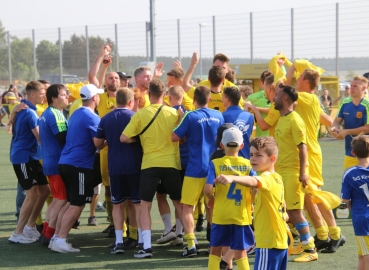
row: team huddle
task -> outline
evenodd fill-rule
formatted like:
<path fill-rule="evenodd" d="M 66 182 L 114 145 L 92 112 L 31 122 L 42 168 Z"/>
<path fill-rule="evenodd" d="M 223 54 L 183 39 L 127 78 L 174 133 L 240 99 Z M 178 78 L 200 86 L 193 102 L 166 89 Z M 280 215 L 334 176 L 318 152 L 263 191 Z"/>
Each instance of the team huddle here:
<path fill-rule="evenodd" d="M 189 69 L 185 73 L 177 60 L 173 65 L 173 69 L 167 73 L 166 84 L 159 79 L 163 74 L 163 64 L 159 62 L 152 77 L 150 67 L 138 67 L 134 73 L 136 88 L 128 88 L 127 75 L 121 72 L 106 72 L 112 62 L 109 45 L 105 45 L 89 71 L 89 83 L 79 90 L 80 98 L 73 102 L 68 121 L 62 112 L 68 105 L 68 89 L 62 84 L 46 85 L 35 80 L 26 85 L 26 97 L 12 114 L 13 135 L 10 156 L 19 183 L 27 195 L 20 211 L 18 224 L 8 241 L 25 244 L 40 241 L 53 251 L 62 253 L 81 252 L 67 241 L 67 236 L 87 203 L 93 202 L 101 183 L 105 186 L 105 199 L 111 232 L 116 241 L 111 246 L 111 253 L 116 254 L 138 247 L 135 258 L 149 258 L 153 256 L 151 233 L 151 208 L 155 195 L 165 231 L 156 244 L 185 245 L 182 257 L 195 257 L 200 251 L 196 236 L 194 207 L 205 203 L 209 249 L 208 269 L 232 269 L 233 258 L 239 269 L 249 269 L 248 255 L 255 253 L 254 269 L 287 269 L 288 254 L 298 255 L 293 262 L 310 262 L 318 259 L 318 252 L 333 253 L 347 242 L 335 220 L 332 210 L 336 206 L 336 196 L 322 190 L 322 154 L 318 139 L 320 125 L 331 127 L 331 134 L 338 139 L 345 139 L 345 172 L 342 190 L 342 200 L 351 206 L 355 233 L 359 247 L 359 270 L 369 266 L 369 227 L 365 223 L 369 193 L 367 182 L 369 159 L 369 139 L 360 133 L 369 133 L 369 101 L 363 97 L 369 81 L 363 76 L 356 76 L 351 85 L 351 96 L 343 100 L 337 118 L 333 119 L 322 110 L 319 99 L 315 94 L 323 70 L 304 60 L 290 61 L 281 53 L 272 58 L 268 69 L 260 76 L 260 91 L 243 98 L 240 89 L 227 78 L 229 59 L 223 54 L 215 55 L 207 79 L 192 87 L 189 81 L 198 62 L 197 52 L 193 54 Z M 51 190 L 53 200 L 48 207 L 42 232 L 36 231 L 35 222 Z M 175 226 L 172 226 L 168 195 L 175 208 Z M 42 104 L 46 96 L 47 105 L 39 118 L 36 104 Z M 318 200 L 319 196 L 330 198 L 332 203 L 324 203 Z M 311 236 L 308 219 L 315 230 L 315 236 Z M 293 248 L 294 238 L 299 238 L 299 244 Z M 295 75 L 296 87 L 290 86 Z M 255 138 L 251 139 L 256 124 Z"/>

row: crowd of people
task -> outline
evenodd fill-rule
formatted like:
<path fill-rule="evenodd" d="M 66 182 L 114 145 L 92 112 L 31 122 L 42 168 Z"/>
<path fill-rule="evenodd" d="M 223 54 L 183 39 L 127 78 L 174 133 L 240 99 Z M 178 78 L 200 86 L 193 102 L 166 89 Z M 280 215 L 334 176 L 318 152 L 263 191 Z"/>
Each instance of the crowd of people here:
<path fill-rule="evenodd" d="M 149 67 L 139 67 L 134 71 L 135 88 L 129 82 L 130 76 L 122 72 L 106 72 L 112 62 L 110 45 L 105 45 L 89 70 L 89 83 L 80 89 L 80 99 L 75 100 L 69 111 L 68 121 L 63 113 L 69 102 L 69 90 L 62 84 L 49 85 L 46 81 L 30 81 L 25 88 L 26 96 L 10 114 L 13 135 L 10 152 L 10 158 L 20 186 L 26 193 L 16 228 L 8 240 L 13 243 L 27 244 L 39 241 L 55 252 L 66 253 L 81 252 L 66 241 L 68 234 L 79 218 L 86 203 L 92 203 L 91 209 L 95 208 L 101 182 L 105 187 L 105 201 L 109 225 L 106 232 L 116 239 L 111 246 L 111 253 L 116 254 L 138 247 L 135 258 L 151 258 L 153 254 L 151 231 L 151 211 L 153 199 L 156 195 L 164 230 L 156 244 L 186 245 L 181 257 L 195 257 L 200 251 L 195 232 L 200 230 L 206 214 L 209 248 L 208 269 L 232 269 L 234 259 L 239 269 L 249 269 L 248 255 L 255 253 L 254 269 L 286 269 L 288 254 L 298 255 L 293 262 L 310 262 L 318 259 L 318 252 L 333 253 L 347 241 L 335 219 L 331 209 L 342 201 L 333 194 L 323 191 L 322 154 L 317 135 L 321 124 L 330 127 L 332 136 L 345 140 L 345 173 L 342 192 L 343 201 L 351 205 L 355 232 L 359 246 L 359 270 L 368 267 L 368 227 L 365 222 L 368 187 L 363 175 L 368 176 L 369 139 L 364 135 L 369 133 L 369 101 L 363 97 L 369 81 L 363 76 L 355 77 L 334 121 L 322 108 L 320 100 L 314 93 L 324 70 L 305 60 L 289 61 L 282 52 L 272 57 L 268 70 L 262 72 L 260 79 L 261 91 L 253 93 L 249 86 L 237 86 L 231 82 L 235 75 L 228 67 L 229 58 L 223 54 L 215 54 L 207 79 L 192 86 L 191 79 L 199 60 L 198 53 L 193 54 L 189 68 L 185 72 L 177 60 L 166 76 L 166 84 L 160 79 L 164 74 L 162 63 L 158 63 L 153 73 Z M 50 191 L 53 198 L 47 209 L 41 234 L 35 225 Z M 168 194 L 175 208 L 175 225 L 172 224 L 172 214 L 167 200 Z M 96 219 L 92 210 L 88 225 L 96 225 Z M 299 238 L 299 244 L 293 248 L 294 238 Z M 38 104 L 42 104 L 42 114 L 38 115 Z M 315 237 L 311 233 L 308 220 L 315 231 Z M 292 88 L 292 79 L 296 76 L 296 86 Z M 316 199 L 323 195 L 328 203 Z M 324 94 L 324 104 L 331 101 Z"/>

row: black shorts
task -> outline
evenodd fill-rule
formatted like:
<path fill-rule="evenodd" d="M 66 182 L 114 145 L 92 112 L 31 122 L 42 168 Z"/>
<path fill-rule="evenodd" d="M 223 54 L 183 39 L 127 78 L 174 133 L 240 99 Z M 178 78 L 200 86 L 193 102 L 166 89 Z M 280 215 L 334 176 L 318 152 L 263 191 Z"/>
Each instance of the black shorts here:
<path fill-rule="evenodd" d="M 32 188 L 32 186 L 37 185 L 47 185 L 48 183 L 46 176 L 44 175 L 42 166 L 39 160 L 30 160 L 28 163 L 14 164 L 13 165 L 14 170 L 17 177 L 20 185 L 24 190 L 28 190 Z"/>
<path fill-rule="evenodd" d="M 98 152 L 96 152 L 95 155 L 93 167 L 93 175 L 92 173 L 94 187 L 102 183 L 101 171 L 100 166 L 100 153 Z"/>
<path fill-rule="evenodd" d="M 165 188 L 161 181 L 160 181 L 157 187 L 157 193 L 160 194 L 168 194 L 168 193 Z M 181 169 L 183 170 L 178 171 L 180 172 L 181 180 L 181 189 L 182 191 L 182 186 L 184 178 L 185 172 L 185 170 Z"/>
<path fill-rule="evenodd" d="M 182 183 L 179 169 L 170 168 L 152 167 L 154 168 L 149 168 L 141 170 L 140 181 L 140 186 L 139 195 L 140 199 L 151 203 L 153 199 L 157 190 L 157 187 L 160 181 L 172 200 L 181 200 L 181 191 Z"/>
<path fill-rule="evenodd" d="M 137 174 L 131 174 L 114 176 L 110 176 L 110 181 L 111 199 L 113 204 L 119 204 L 123 202 L 128 199 L 131 200 L 134 205 L 140 203 L 139 193 L 140 175 L 139 173 Z"/>
<path fill-rule="evenodd" d="M 93 170 L 85 168 L 80 168 L 70 165 L 62 164 L 58 165 L 59 172 L 62 178 L 66 188 L 67 197 L 67 201 L 72 205 L 77 206 L 82 206 L 86 204 L 91 202 L 94 192 L 93 174 Z"/>

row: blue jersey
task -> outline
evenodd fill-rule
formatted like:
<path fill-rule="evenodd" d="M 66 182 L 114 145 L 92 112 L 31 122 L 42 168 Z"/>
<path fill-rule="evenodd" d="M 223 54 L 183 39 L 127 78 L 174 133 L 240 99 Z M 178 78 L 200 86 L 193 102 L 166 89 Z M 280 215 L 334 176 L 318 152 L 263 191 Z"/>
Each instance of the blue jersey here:
<path fill-rule="evenodd" d="M 115 176 L 129 174 L 136 174 L 140 172 L 142 160 L 143 152 L 140 142 L 131 143 L 129 144 L 120 142 L 120 137 L 123 131 L 130 121 L 132 116 L 134 115 L 134 112 L 125 108 L 117 108 L 110 112 L 103 117 L 98 127 L 97 132 L 95 137 L 101 139 L 106 139 L 108 146 L 108 170 L 110 176 Z"/>
<path fill-rule="evenodd" d="M 189 150 L 188 143 L 186 140 L 185 142 L 180 144 L 180 154 L 181 164 L 182 170 L 186 170 L 189 160 Z M 177 110 L 181 107 L 183 112 L 186 112 L 185 108 L 181 105 L 177 105 L 179 106 L 173 106 L 173 108 Z"/>
<path fill-rule="evenodd" d="M 90 109 L 83 106 L 75 111 L 71 117 L 69 123 L 67 135 L 66 140 L 66 145 L 62 151 L 60 159 L 58 164 L 65 164 L 70 165 L 81 168 L 93 169 L 93 165 L 95 156 L 96 148 L 94 145 L 93 138 L 95 137 L 96 133 L 100 120 L 99 116 Z"/>
<path fill-rule="evenodd" d="M 352 129 L 364 126 L 364 125 L 369 124 L 369 116 L 368 118 L 369 110 L 369 101 L 364 97 L 358 106 L 354 105 L 351 97 L 345 99 L 341 105 L 338 113 L 338 117 L 342 118 L 344 121 L 344 129 Z M 352 157 L 351 151 L 352 151 L 351 143 L 353 136 L 349 135 L 345 137 L 345 155 Z"/>
<path fill-rule="evenodd" d="M 37 160 L 41 159 L 41 149 L 37 142 L 37 140 L 32 131 L 32 130 L 38 126 L 38 116 L 36 110 L 36 106 L 26 100 L 21 100 L 28 105 L 28 108 L 18 112 L 15 118 L 15 123 L 13 124 L 12 135 L 11 147 L 10 152 L 10 161 L 14 164 L 28 163 L 30 159 Z"/>
<path fill-rule="evenodd" d="M 58 164 L 60 157 L 62 151 L 65 144 L 58 141 L 55 136 L 59 133 L 67 131 L 67 121 L 62 112 L 54 107 L 50 106 L 43 112 L 39 120 L 40 139 L 42 147 L 43 171 L 45 175 L 54 175 L 59 174 L 58 168 Z"/>
<path fill-rule="evenodd" d="M 189 162 L 185 174 L 186 176 L 198 178 L 202 178 L 207 176 L 210 157 L 210 155 L 216 148 L 215 143 L 218 127 L 224 123 L 224 119 L 221 113 L 216 110 L 205 108 L 201 108 L 194 111 L 187 111 L 180 124 L 174 129 L 174 133 L 181 138 L 185 137 L 188 143 L 190 152 L 189 157 Z"/>
<path fill-rule="evenodd" d="M 253 129 L 254 122 L 254 118 L 252 114 L 243 110 L 238 106 L 229 106 L 223 114 L 224 119 L 225 123 L 231 123 L 239 128 L 243 135 L 244 147 L 239 152 L 239 156 L 241 156 L 248 159 L 250 158 L 250 139 Z"/>
<path fill-rule="evenodd" d="M 369 168 L 363 168 L 358 166 L 354 166 L 346 170 L 343 177 L 342 184 L 341 197 L 342 199 L 351 200 L 352 221 L 354 230 L 356 236 L 364 236 L 369 235 L 369 173 Z"/>

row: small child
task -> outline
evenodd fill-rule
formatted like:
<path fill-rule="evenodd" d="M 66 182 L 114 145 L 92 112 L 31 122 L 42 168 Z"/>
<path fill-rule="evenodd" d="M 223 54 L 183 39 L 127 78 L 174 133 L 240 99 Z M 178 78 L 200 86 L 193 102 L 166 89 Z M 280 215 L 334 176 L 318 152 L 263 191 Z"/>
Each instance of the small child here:
<path fill-rule="evenodd" d="M 238 269 L 249 269 L 249 265 L 247 256 L 246 249 L 254 243 L 253 233 L 250 226 L 252 224 L 251 211 L 251 192 L 250 188 L 234 183 L 225 185 L 215 184 L 215 196 L 213 195 L 212 188 L 215 179 L 222 174 L 229 176 L 237 174 L 241 177 L 257 175 L 251 168 L 250 161 L 242 157 L 238 157 L 238 153 L 243 147 L 243 133 L 236 127 L 232 127 L 224 130 L 221 142 L 221 146 L 225 151 L 225 156 L 220 158 L 213 159 L 210 163 L 206 186 L 204 190 L 205 194 L 209 198 L 208 205 L 210 206 L 214 205 L 212 221 L 212 226 L 210 238 L 210 252 L 208 266 L 211 270 L 220 268 L 222 248 L 224 246 L 228 246 L 232 249 Z"/>
<path fill-rule="evenodd" d="M 8 92 L 5 96 L 4 98 L 8 101 L 7 104 L 7 105 L 9 109 L 9 113 L 12 114 L 13 111 L 16 106 L 20 104 L 20 103 L 17 99 L 15 93 L 11 92 Z M 8 133 L 11 134 L 12 130 L 12 123 L 9 123 L 8 128 Z"/>
<path fill-rule="evenodd" d="M 288 235 L 285 220 L 284 188 L 281 176 L 274 171 L 274 165 L 276 161 L 278 153 L 278 147 L 276 141 L 271 137 L 258 137 L 250 143 L 250 160 L 253 170 L 260 173 L 260 176 L 249 176 L 219 175 L 216 179 L 214 183 L 227 185 L 231 184 L 241 186 L 257 188 L 257 192 L 255 197 L 254 222 L 256 245 L 256 253 L 254 269 L 275 269 L 282 270 L 287 269 L 288 243 Z"/>
<path fill-rule="evenodd" d="M 369 182 L 369 136 L 365 135 L 359 135 L 352 140 L 352 155 L 358 158 L 359 164 L 346 170 L 343 176 L 341 193 L 342 201 L 351 207 L 352 215 L 352 222 L 357 243 L 359 248 L 358 253 L 358 265 L 357 269 L 360 270 L 369 269 L 369 226 L 368 222 L 369 216 L 369 190 L 368 186 Z"/>

